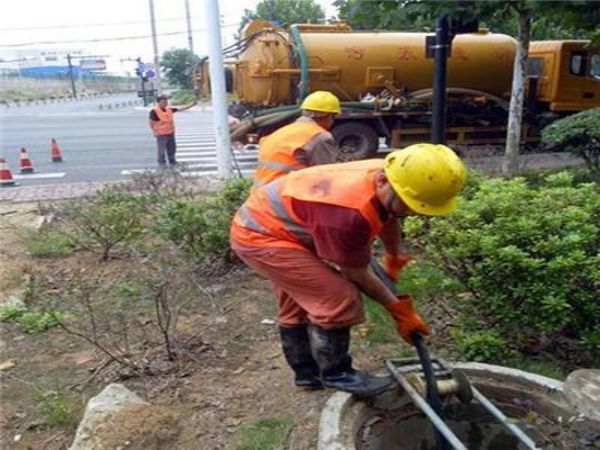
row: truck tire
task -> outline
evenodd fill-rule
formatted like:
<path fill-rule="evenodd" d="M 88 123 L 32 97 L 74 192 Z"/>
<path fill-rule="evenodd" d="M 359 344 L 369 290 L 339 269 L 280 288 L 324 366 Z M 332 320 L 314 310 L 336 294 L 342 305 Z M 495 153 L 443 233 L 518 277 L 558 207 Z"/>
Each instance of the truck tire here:
<path fill-rule="evenodd" d="M 331 132 L 336 142 L 340 149 L 337 160 L 341 162 L 365 159 L 372 157 L 376 154 L 379 146 L 379 139 L 378 134 L 370 125 L 356 121 L 349 121 L 334 125 Z"/>

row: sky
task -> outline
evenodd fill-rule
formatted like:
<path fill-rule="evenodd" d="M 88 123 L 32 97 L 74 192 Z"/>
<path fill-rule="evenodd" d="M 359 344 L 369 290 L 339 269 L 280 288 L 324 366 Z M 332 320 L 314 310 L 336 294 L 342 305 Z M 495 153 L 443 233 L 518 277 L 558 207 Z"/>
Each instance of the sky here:
<path fill-rule="evenodd" d="M 16 57 L 15 50 L 38 49 L 63 49 L 82 50 L 89 55 L 110 55 L 108 69 L 113 72 L 133 71 L 134 63 L 123 59 L 140 57 L 149 62 L 153 60 L 152 41 L 150 37 L 135 39 L 94 42 L 80 42 L 86 40 L 150 35 L 149 0 L 18 0 L 10 3 L 0 16 L 0 57 L 6 60 Z M 154 0 L 159 52 L 175 47 L 187 47 L 187 40 L 185 16 L 185 0 Z M 254 9 L 260 0 L 220 0 L 219 5 L 222 18 L 222 38 L 224 46 L 234 43 L 233 35 L 237 31 L 244 9 Z M 189 0 L 192 22 L 194 49 L 197 54 L 207 54 L 206 24 L 204 18 L 205 0 Z M 336 14 L 335 8 L 331 5 L 333 0 L 316 0 L 324 9 L 328 18 Z M 76 41 L 71 43 L 40 44 L 49 41 Z M 34 45 L 16 47 L 12 44 L 33 43 Z M 173 35 L 161 36 L 169 33 L 182 33 Z"/>

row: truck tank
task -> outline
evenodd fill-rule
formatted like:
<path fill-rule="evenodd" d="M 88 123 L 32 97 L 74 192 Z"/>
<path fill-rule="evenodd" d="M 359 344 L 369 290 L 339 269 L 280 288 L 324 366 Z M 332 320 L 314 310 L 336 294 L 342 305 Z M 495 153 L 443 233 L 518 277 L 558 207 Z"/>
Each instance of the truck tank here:
<path fill-rule="evenodd" d="M 294 103 L 304 94 L 317 90 L 330 90 L 343 101 L 355 101 L 369 93 L 375 95 L 386 89 L 396 95 L 432 88 L 433 72 L 433 59 L 426 57 L 426 33 L 354 31 L 344 24 L 322 25 L 292 25 L 288 33 L 264 21 L 258 21 L 248 26 L 238 48 L 237 59 L 227 61 L 233 75 L 233 86 L 240 102 L 250 106 L 269 107 Z M 448 65 L 448 87 L 478 90 L 506 99 L 510 92 L 516 41 L 509 36 L 481 31 L 476 33 L 457 35 L 454 39 Z"/>

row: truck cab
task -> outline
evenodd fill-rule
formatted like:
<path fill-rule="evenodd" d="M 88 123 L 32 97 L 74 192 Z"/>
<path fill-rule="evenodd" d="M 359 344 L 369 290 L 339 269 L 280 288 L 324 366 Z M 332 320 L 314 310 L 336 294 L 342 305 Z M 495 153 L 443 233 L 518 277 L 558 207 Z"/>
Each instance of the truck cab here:
<path fill-rule="evenodd" d="M 537 78 L 537 91 L 536 100 L 544 105 L 548 110 L 556 112 L 576 112 L 595 107 L 600 106 L 600 51 L 589 48 L 589 41 L 568 40 L 564 41 L 531 41 L 529 52 L 529 76 Z"/>

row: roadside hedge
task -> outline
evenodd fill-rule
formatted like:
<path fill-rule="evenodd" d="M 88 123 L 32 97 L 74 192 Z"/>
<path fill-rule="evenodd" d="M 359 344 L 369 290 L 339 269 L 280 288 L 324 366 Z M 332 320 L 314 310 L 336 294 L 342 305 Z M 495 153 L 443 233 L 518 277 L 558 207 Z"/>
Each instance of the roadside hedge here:
<path fill-rule="evenodd" d="M 410 217 L 404 227 L 408 243 L 419 249 L 447 273 L 464 284 L 465 292 L 455 303 L 465 318 L 460 325 L 462 343 L 466 342 L 464 332 L 481 332 L 493 329 L 494 343 L 505 341 L 514 348 L 521 350 L 527 347 L 550 347 L 561 339 L 575 340 L 579 345 L 600 346 L 600 193 L 596 183 L 577 184 L 569 172 L 559 172 L 545 178 L 539 186 L 532 188 L 524 178 L 506 179 L 485 179 L 475 177 L 455 213 L 441 218 Z"/>

